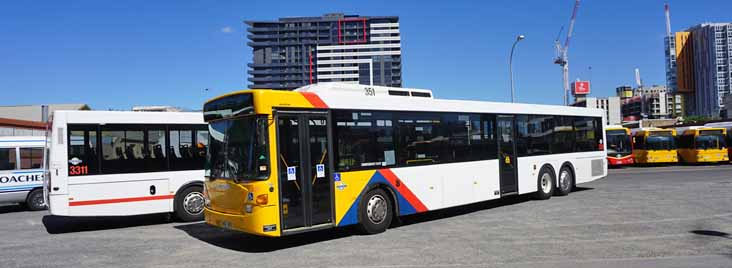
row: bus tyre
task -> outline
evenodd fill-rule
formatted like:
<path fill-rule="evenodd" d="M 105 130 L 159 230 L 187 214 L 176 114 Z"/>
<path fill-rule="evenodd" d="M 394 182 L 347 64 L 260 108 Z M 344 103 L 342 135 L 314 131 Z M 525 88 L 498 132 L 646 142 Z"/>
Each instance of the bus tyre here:
<path fill-rule="evenodd" d="M 572 190 L 574 183 L 574 178 L 573 173 L 568 166 L 563 166 L 560 170 L 557 186 L 557 191 L 554 193 L 558 196 L 565 196 L 569 194 Z"/>
<path fill-rule="evenodd" d="M 360 225 L 361 231 L 366 234 L 374 234 L 383 232 L 390 226 L 393 215 L 393 205 L 389 196 L 383 189 L 377 188 L 365 194 L 359 205 Z"/>
<path fill-rule="evenodd" d="M 41 189 L 36 189 L 32 191 L 27 195 L 26 203 L 25 203 L 28 209 L 32 211 L 37 211 L 46 209 L 47 207 L 44 200 L 43 195 L 43 190 Z"/>
<path fill-rule="evenodd" d="M 201 186 L 189 186 L 177 195 L 174 202 L 175 212 L 176 217 L 181 221 L 186 222 L 199 221 L 203 220 L 204 198 Z"/>
<path fill-rule="evenodd" d="M 549 199 L 553 195 L 554 191 L 554 187 L 556 179 L 554 173 L 548 168 L 542 168 L 539 174 L 537 182 L 537 191 L 535 197 L 536 199 L 543 200 Z"/>

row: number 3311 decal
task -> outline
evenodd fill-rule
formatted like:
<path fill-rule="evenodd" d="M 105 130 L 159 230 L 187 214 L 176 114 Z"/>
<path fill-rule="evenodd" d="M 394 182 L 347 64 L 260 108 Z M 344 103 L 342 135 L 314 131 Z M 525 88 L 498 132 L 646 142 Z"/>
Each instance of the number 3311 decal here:
<path fill-rule="evenodd" d="M 88 166 L 84 165 L 85 166 L 70 166 L 69 169 L 69 175 L 84 175 L 88 174 Z"/>

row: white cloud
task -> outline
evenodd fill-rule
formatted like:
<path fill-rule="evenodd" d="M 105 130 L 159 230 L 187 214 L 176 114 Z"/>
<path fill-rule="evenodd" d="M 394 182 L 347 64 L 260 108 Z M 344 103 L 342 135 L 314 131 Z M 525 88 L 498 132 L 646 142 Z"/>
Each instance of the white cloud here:
<path fill-rule="evenodd" d="M 232 27 L 228 26 L 221 28 L 221 30 L 219 30 L 223 33 L 232 33 L 233 31 Z"/>

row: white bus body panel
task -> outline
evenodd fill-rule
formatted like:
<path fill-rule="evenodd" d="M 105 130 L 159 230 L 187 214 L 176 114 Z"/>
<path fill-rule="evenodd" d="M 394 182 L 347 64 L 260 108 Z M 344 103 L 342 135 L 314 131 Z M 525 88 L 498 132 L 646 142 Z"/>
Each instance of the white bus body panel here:
<path fill-rule="evenodd" d="M 296 91 L 315 93 L 332 109 L 441 112 L 540 115 L 588 116 L 601 117 L 603 128 L 607 125 L 606 113 L 601 109 L 548 105 L 460 100 L 437 99 L 430 97 L 391 96 L 386 93 L 391 89 L 399 89 L 375 86 L 326 83 L 303 87 Z M 457 205 L 467 204 L 466 200 L 480 201 L 494 199 L 493 193 L 500 188 L 498 160 L 481 161 L 391 169 L 411 188 L 429 210 Z M 537 192 L 538 173 L 544 164 L 550 164 L 558 175 L 560 169 L 565 162 L 569 162 L 574 167 L 575 184 L 585 183 L 606 177 L 607 173 L 606 147 L 603 150 L 542 156 L 517 157 L 518 194 Z M 471 196 L 464 191 L 464 187 L 475 187 L 475 191 L 490 193 L 486 195 Z M 605 131 L 602 131 L 602 142 L 605 147 Z M 443 195 L 438 194 L 437 188 L 443 189 Z"/>
<path fill-rule="evenodd" d="M 45 137 L 41 136 L 9 136 L 7 137 L 0 137 L 0 148 L 7 148 L 15 150 L 16 160 L 16 169 L 10 170 L 0 170 L 0 203 L 22 203 L 26 201 L 28 195 L 32 190 L 42 188 L 43 182 L 43 169 L 20 169 L 20 148 L 43 148 L 45 145 Z"/>
<path fill-rule="evenodd" d="M 49 199 L 49 210 L 52 215 L 65 216 L 125 216 L 169 212 L 173 212 L 174 196 L 181 187 L 193 183 L 202 183 L 204 178 L 204 170 L 197 170 L 98 175 L 68 176 L 69 165 L 68 152 L 68 124 L 204 124 L 202 113 L 144 112 L 84 111 L 56 111 L 54 114 L 51 141 L 50 166 L 49 171 L 51 175 Z M 151 186 L 155 187 L 154 194 L 151 194 Z"/>
<path fill-rule="evenodd" d="M 409 188 L 429 210 L 444 208 L 499 198 L 501 195 L 495 195 L 495 191 L 499 191 L 498 166 L 498 160 L 478 161 L 408 167 L 391 169 Z"/>

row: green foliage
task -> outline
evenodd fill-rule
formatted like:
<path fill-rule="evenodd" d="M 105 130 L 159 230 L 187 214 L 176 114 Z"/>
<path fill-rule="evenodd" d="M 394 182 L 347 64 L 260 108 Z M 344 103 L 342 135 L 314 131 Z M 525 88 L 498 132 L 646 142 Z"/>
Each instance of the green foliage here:
<path fill-rule="evenodd" d="M 683 118 L 683 123 L 705 123 L 713 120 L 714 119 L 709 117 L 703 116 L 687 116 Z"/>

